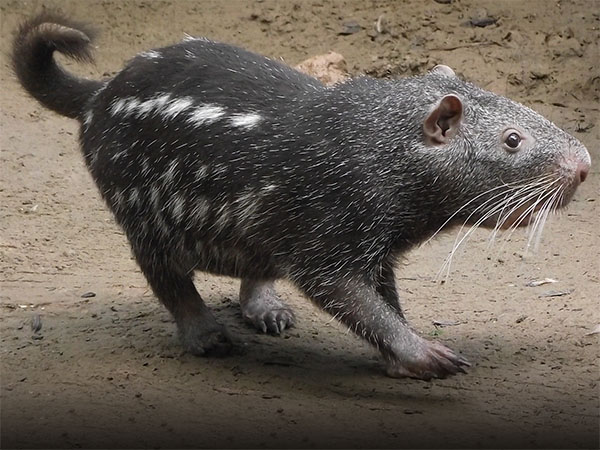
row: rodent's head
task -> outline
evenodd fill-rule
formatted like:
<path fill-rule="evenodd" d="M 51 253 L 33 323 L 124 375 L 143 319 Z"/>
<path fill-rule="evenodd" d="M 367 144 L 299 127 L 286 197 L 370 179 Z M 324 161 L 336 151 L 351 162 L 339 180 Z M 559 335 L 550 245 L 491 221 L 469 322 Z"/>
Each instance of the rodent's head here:
<path fill-rule="evenodd" d="M 518 103 L 460 80 L 448 66 L 437 66 L 425 77 L 427 86 L 432 89 L 437 97 L 423 119 L 424 153 L 435 152 L 444 168 L 435 172 L 444 174 L 443 185 L 453 187 L 455 193 L 460 192 L 461 209 L 453 219 L 487 226 L 504 228 L 529 224 L 536 213 L 543 214 L 564 206 L 569 202 L 578 186 L 587 177 L 590 167 L 590 157 L 585 147 L 577 140 L 534 111 Z"/>

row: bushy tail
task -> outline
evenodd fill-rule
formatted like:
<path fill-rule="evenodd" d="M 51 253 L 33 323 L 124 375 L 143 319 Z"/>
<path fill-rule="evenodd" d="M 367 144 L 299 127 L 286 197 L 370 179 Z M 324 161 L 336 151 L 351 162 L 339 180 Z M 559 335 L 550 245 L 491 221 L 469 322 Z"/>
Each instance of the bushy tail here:
<path fill-rule="evenodd" d="M 12 61 L 14 70 L 20 82 L 28 93 L 46 107 L 70 118 L 82 119 L 85 104 L 94 92 L 102 86 L 101 82 L 84 79 L 72 75 L 63 70 L 54 60 L 53 54 L 55 50 L 72 59 L 83 62 L 92 62 L 91 43 L 95 33 L 85 25 L 74 22 L 52 13 L 43 13 L 22 24 L 18 30 L 13 42 Z"/>

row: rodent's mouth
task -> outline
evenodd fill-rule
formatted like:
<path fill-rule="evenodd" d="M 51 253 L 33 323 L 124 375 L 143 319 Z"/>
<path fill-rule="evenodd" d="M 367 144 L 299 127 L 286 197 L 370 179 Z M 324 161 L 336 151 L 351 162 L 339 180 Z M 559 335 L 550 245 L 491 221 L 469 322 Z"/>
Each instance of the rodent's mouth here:
<path fill-rule="evenodd" d="M 467 221 L 476 226 L 504 230 L 531 225 L 535 226 L 539 222 L 544 222 L 549 214 L 565 207 L 571 200 L 580 184 L 585 180 L 589 169 L 589 165 L 581 164 L 572 170 L 567 171 L 563 165 L 556 172 L 510 185 L 506 185 L 507 189 L 496 195 L 491 189 L 491 198 L 482 202 L 474 211 L 481 211 L 477 218 L 473 212 Z"/>
<path fill-rule="evenodd" d="M 481 223 L 486 228 L 497 228 L 501 230 L 506 230 L 512 228 L 525 227 L 534 221 L 536 215 L 543 206 L 539 204 L 533 207 L 533 201 L 526 203 L 517 209 L 508 214 L 500 212 L 496 213 Z"/>
<path fill-rule="evenodd" d="M 478 224 L 486 228 L 492 228 L 502 230 L 527 226 L 533 224 L 541 220 L 545 221 L 548 215 L 564 207 L 569 203 L 575 192 L 579 184 L 579 180 L 570 180 L 564 184 L 557 180 L 542 187 L 538 191 L 528 192 L 522 195 L 511 196 L 507 199 L 505 198 L 500 201 L 485 215 L 479 219 Z"/>

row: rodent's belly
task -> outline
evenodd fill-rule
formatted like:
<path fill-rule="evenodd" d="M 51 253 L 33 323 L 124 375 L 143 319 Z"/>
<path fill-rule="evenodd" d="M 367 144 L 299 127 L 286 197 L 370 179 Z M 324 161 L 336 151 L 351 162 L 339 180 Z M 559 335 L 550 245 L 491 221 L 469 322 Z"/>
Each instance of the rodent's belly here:
<path fill-rule="evenodd" d="M 197 270 L 219 275 L 241 278 L 264 279 L 273 279 L 280 278 L 284 275 L 281 271 L 281 267 L 275 265 L 270 255 L 256 252 L 246 248 L 225 243 L 223 244 L 205 241 L 198 241 L 195 246 L 195 251 L 187 257 L 191 258 L 190 264 Z"/>

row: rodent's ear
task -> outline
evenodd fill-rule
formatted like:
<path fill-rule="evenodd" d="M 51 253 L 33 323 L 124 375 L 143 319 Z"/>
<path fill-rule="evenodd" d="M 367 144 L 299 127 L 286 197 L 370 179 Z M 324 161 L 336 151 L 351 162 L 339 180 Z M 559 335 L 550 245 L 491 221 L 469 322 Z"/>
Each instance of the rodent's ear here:
<path fill-rule="evenodd" d="M 449 77 L 455 77 L 456 75 L 454 71 L 449 66 L 439 64 L 441 65 L 437 65 L 431 69 L 430 73 L 433 74 L 438 74 L 443 75 Z"/>
<path fill-rule="evenodd" d="M 423 125 L 425 140 L 428 145 L 441 145 L 445 144 L 456 134 L 463 116 L 463 105 L 461 100 L 457 95 L 450 94 L 445 96 L 438 102 L 425 119 Z"/>

